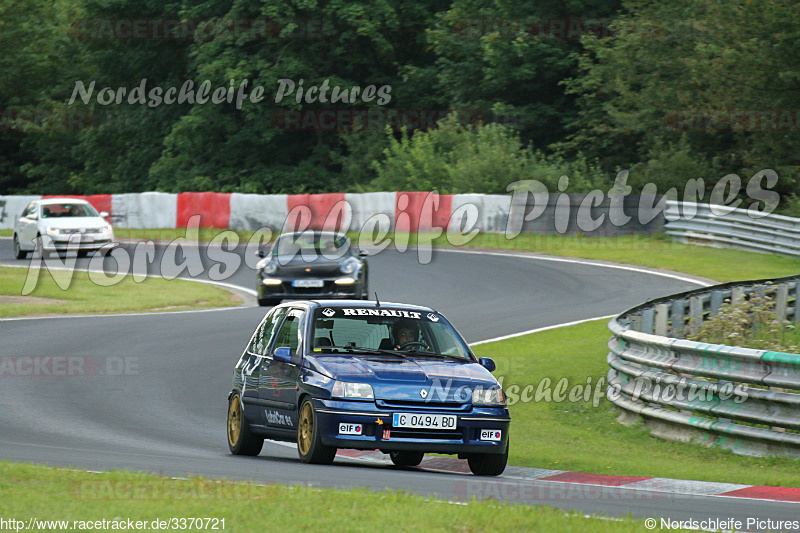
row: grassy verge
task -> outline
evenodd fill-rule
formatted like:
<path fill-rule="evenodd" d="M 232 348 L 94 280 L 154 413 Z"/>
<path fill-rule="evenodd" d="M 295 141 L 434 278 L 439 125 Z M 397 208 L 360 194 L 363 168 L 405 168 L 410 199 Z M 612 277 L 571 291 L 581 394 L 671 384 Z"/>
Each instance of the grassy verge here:
<path fill-rule="evenodd" d="M 502 379 L 510 403 L 517 399 L 509 408 L 512 414 L 511 445 L 509 463 L 514 465 L 612 475 L 662 477 L 748 484 L 787 486 L 800 486 L 799 461 L 783 458 L 752 458 L 735 455 L 725 450 L 656 439 L 643 427 L 625 427 L 616 422 L 617 413 L 605 396 L 605 376 L 608 370 L 606 341 L 610 338 L 605 319 L 572 326 L 546 331 L 473 347 L 477 355 L 494 357 L 498 366 L 495 376 Z M 536 402 L 536 392 L 549 390 L 555 399 L 558 380 L 565 380 L 566 400 L 550 402 L 543 391 Z M 590 391 L 589 400 L 584 399 L 588 378 Z M 574 390 L 575 401 L 570 401 L 569 393 Z M 534 400 L 525 402 L 526 396 Z M 598 399 L 593 401 L 595 391 Z"/>
<path fill-rule="evenodd" d="M 84 271 L 49 271 L 45 269 L 31 271 L 31 276 L 38 272 L 39 280 L 35 288 L 29 295 L 21 296 L 29 270 L 24 268 L 0 268 L 0 317 L 58 314 L 78 314 L 82 313 L 103 314 L 133 312 L 172 311 L 199 308 L 211 308 L 238 305 L 242 299 L 226 291 L 206 284 L 180 280 L 167 280 L 159 278 L 146 278 L 137 284 L 131 276 L 123 277 L 120 282 L 110 286 L 101 286 L 92 281 L 91 274 Z"/>
<path fill-rule="evenodd" d="M 415 531 L 520 531 L 525 530 L 579 532 L 587 531 L 642 532 L 642 521 L 589 518 L 545 507 L 498 504 L 490 500 L 458 504 L 396 491 L 373 492 L 365 489 L 335 490 L 228 482 L 193 478 L 181 480 L 129 472 L 116 472 L 97 474 L 35 466 L 0 462 L 0 493 L 3 498 L 3 518 L 27 521 L 32 517 L 42 520 L 68 520 L 72 528 L 72 521 L 144 521 L 201 518 L 224 520 L 224 530 L 241 532 L 316 530 L 330 532 Z M 217 522 L 218 529 L 223 529 L 221 522 Z"/>
<path fill-rule="evenodd" d="M 462 248 L 489 248 L 523 252 L 538 252 L 552 255 L 608 261 L 678 271 L 724 282 L 791 275 L 800 271 L 800 259 L 776 255 L 715 248 L 678 243 L 662 235 L 636 235 L 612 238 L 531 234 L 521 234 L 509 240 L 502 234 L 480 233 Z M 429 243 L 435 246 L 452 246 L 458 242 L 449 240 L 447 235 L 406 234 L 392 233 L 377 242 L 383 242 L 388 239 L 392 244 L 398 242 L 410 244 Z M 136 230 L 130 229 L 115 230 L 118 238 L 171 240 L 185 236 L 185 229 Z M 209 241 L 224 230 L 201 228 L 198 237 L 202 241 Z M 237 230 L 236 234 L 242 243 L 248 242 L 255 232 Z M 355 243 L 359 243 L 359 233 L 350 233 L 350 238 Z"/>

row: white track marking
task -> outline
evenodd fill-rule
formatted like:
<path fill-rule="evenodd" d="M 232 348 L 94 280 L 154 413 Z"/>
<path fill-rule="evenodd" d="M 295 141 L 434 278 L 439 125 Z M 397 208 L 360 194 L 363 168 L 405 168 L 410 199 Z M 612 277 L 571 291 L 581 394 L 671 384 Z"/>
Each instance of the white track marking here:
<path fill-rule="evenodd" d="M 455 250 L 440 248 L 436 248 L 437 251 L 452 253 L 462 253 L 482 255 L 487 255 L 518 258 L 542 261 L 560 262 L 607 268 L 630 271 L 670 278 L 706 287 L 714 285 L 711 283 L 676 273 L 664 272 L 648 268 L 586 260 L 545 256 L 539 256 L 501 252 L 472 251 L 464 250 Z"/>

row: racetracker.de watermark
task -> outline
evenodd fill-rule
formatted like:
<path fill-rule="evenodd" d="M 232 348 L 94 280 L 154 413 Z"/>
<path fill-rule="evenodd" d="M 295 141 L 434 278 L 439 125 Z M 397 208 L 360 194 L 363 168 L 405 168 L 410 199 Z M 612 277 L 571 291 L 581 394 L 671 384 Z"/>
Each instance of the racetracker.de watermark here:
<path fill-rule="evenodd" d="M 99 357 L 77 355 L 38 356 L 32 355 L 22 356 L 0 356 L 0 378 L 13 377 L 67 377 L 71 378 L 80 377 L 105 376 L 130 376 L 139 374 L 139 358 L 135 356 L 113 356 Z"/>
<path fill-rule="evenodd" d="M 493 499 L 497 501 L 504 501 L 529 503 L 568 502 L 580 501 L 584 502 L 599 501 L 617 502 L 626 501 L 655 501 L 670 497 L 669 494 L 652 490 L 629 490 L 614 486 L 609 486 L 598 484 L 571 483 L 559 482 L 555 480 L 542 483 L 538 483 L 532 480 L 518 480 L 514 479 L 499 481 L 485 481 L 471 478 L 461 481 L 456 481 L 454 485 L 454 496 L 460 500 L 470 500 L 474 498 L 480 500 Z M 553 471 L 554 477 L 558 473 Z"/>
<path fill-rule="evenodd" d="M 71 482 L 69 492 L 74 499 L 83 500 L 109 501 L 130 500 L 147 501 L 145 500 L 162 501 L 218 500 L 228 501 L 265 500 L 278 499 L 279 491 L 274 485 L 259 485 L 241 482 L 234 483 L 223 480 L 179 479 L 144 480 L 140 479 L 101 479 Z"/>
<path fill-rule="evenodd" d="M 703 109 L 682 109 L 668 112 L 665 119 L 668 127 L 682 131 L 759 131 L 763 132 L 776 131 L 786 132 L 791 131 L 800 131 L 800 110 L 796 109 L 751 110 Z"/>
<path fill-rule="evenodd" d="M 296 19 L 283 23 L 267 18 L 243 19 L 219 18 L 202 19 L 142 18 L 86 18 L 72 21 L 68 30 L 70 35 L 80 40 L 136 40 L 140 41 L 185 40 L 197 41 L 226 40 L 242 42 L 272 40 L 319 40 L 325 37 L 322 19 Z"/>

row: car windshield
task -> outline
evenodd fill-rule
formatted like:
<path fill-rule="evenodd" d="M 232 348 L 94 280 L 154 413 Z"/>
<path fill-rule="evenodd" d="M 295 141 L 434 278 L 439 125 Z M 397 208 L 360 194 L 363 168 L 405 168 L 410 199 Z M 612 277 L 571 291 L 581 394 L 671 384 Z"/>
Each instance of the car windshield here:
<path fill-rule="evenodd" d="M 393 356 L 399 358 L 439 358 L 445 360 L 472 361 L 469 350 L 459 335 L 443 316 L 432 312 L 423 312 L 381 307 L 370 308 L 324 308 L 316 310 L 312 333 L 314 354 L 361 354 L 369 356 Z"/>
<path fill-rule="evenodd" d="M 350 253 L 350 240 L 345 236 L 332 233 L 309 232 L 288 234 L 280 236 L 276 242 L 274 249 L 276 255 L 283 256 L 295 256 L 299 254 L 305 257 L 322 255 L 331 258 L 340 258 Z"/>
<path fill-rule="evenodd" d="M 42 206 L 42 218 L 82 217 L 95 217 L 100 216 L 90 204 L 76 203 L 62 203 L 60 204 L 48 204 Z"/>

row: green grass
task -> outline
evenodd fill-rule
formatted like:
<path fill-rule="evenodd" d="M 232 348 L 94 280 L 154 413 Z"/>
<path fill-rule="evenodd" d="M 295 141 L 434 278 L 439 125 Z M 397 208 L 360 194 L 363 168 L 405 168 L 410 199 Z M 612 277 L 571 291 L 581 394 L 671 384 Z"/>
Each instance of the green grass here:
<path fill-rule="evenodd" d="M 553 402 L 539 401 L 518 401 L 509 407 L 512 417 L 509 465 L 613 475 L 657 477 L 778 486 L 800 486 L 800 462 L 786 458 L 755 458 L 739 456 L 725 450 L 661 440 L 651 436 L 645 426 L 625 427 L 616 422 L 617 412 L 606 398 L 604 385 L 596 408 L 591 400 Z M 576 385 L 585 386 L 590 377 L 593 393 L 595 384 L 608 373 L 606 342 L 611 335 L 606 328 L 606 319 L 546 331 L 473 347 L 478 356 L 493 356 L 498 366 L 495 376 L 502 380 L 511 404 L 515 391 L 518 396 L 527 385 L 535 392 L 544 378 L 551 378 L 551 390 L 561 378 L 566 378 L 570 389 Z"/>
<path fill-rule="evenodd" d="M 0 317 L 58 314 L 79 314 L 83 313 L 100 314 L 159 311 L 173 311 L 200 308 L 211 308 L 237 305 L 241 303 L 241 299 L 225 290 L 202 283 L 180 280 L 167 280 L 159 278 L 146 278 L 138 284 L 129 276 L 124 277 L 121 282 L 108 286 L 100 286 L 93 282 L 86 271 L 49 271 L 45 269 L 35 269 L 30 272 L 32 276 L 39 275 L 35 289 L 28 295 L 21 297 L 29 271 L 25 268 L 0 268 Z"/>
<path fill-rule="evenodd" d="M 722 282 L 785 276 L 800 273 L 800 259 L 777 255 L 716 248 L 678 243 L 660 235 L 651 236 L 639 235 L 611 238 L 600 238 L 573 236 L 522 234 L 511 240 L 506 240 L 502 234 L 480 234 L 468 246 L 540 252 L 552 255 L 601 260 L 671 270 L 700 276 Z"/>
<path fill-rule="evenodd" d="M 3 518 L 27 521 L 32 517 L 44 520 L 88 521 L 115 520 L 153 521 L 174 518 L 207 518 L 224 519 L 224 530 L 238 532 L 288 531 L 362 532 L 387 531 L 465 532 L 480 531 L 552 531 L 580 533 L 584 531 L 644 532 L 643 522 L 629 519 L 602 520 L 541 506 L 508 505 L 489 500 L 459 504 L 396 491 L 373 492 L 366 489 L 337 490 L 295 486 L 259 485 L 243 482 L 216 481 L 197 477 L 184 480 L 120 471 L 99 474 L 4 462 L 0 462 L 0 497 L 3 503 Z M 458 478 L 454 483 L 466 483 Z"/>

